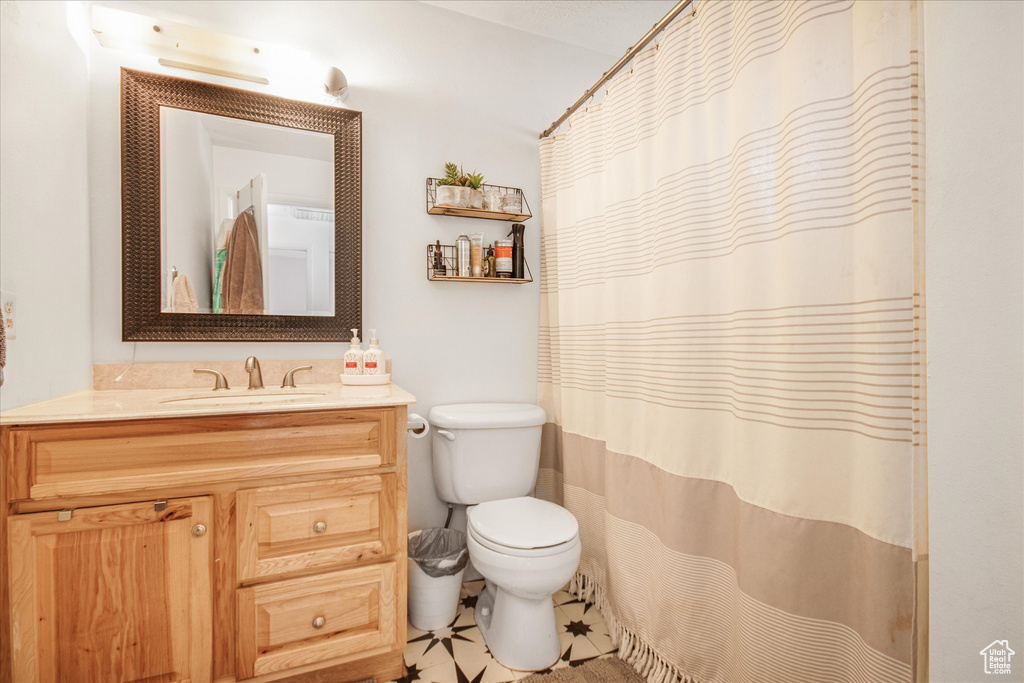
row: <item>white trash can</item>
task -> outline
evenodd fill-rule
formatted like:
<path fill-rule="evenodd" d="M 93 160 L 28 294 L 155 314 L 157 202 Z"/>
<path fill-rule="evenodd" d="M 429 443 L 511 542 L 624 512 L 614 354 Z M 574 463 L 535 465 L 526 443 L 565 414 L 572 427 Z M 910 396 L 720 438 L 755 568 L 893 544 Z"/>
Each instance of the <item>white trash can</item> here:
<path fill-rule="evenodd" d="M 428 529 L 409 533 L 409 548 L 408 570 L 409 578 L 408 607 L 409 621 L 414 628 L 426 631 L 438 630 L 454 622 L 457 611 L 462 581 L 468 561 L 468 550 L 464 533 L 451 529 Z"/>

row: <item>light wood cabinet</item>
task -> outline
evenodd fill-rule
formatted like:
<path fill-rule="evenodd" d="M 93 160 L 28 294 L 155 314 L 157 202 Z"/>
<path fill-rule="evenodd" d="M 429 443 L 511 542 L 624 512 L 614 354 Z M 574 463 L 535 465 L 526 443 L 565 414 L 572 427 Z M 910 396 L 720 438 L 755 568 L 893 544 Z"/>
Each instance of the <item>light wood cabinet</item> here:
<path fill-rule="evenodd" d="M 377 408 L 12 427 L 0 427 L 0 558 L 0 648 L 0 683 L 108 681 L 116 683 L 228 683 L 239 679 L 260 683 L 280 679 L 348 682 L 373 678 L 382 683 L 402 676 L 406 632 L 406 517 L 405 406 Z"/>
<path fill-rule="evenodd" d="M 159 681 L 203 683 L 210 680 L 212 657 L 208 635 L 212 621 L 210 536 L 206 531 L 213 515 L 210 498 L 168 500 L 160 512 L 151 503 L 92 508 L 71 513 L 71 518 L 61 522 L 52 512 L 18 515 L 8 518 L 11 610 L 13 627 L 13 672 L 15 681 L 111 681 L 124 682 Z"/>
<path fill-rule="evenodd" d="M 387 650 L 394 644 L 397 630 L 396 577 L 395 563 L 389 563 L 239 589 L 237 598 L 238 628 L 237 670 L 246 678 L 290 669 L 298 665 L 330 659 L 342 654 Z"/>
<path fill-rule="evenodd" d="M 394 509 L 398 483 L 393 473 L 245 490 L 238 492 L 238 577 L 240 582 L 321 567 L 339 566 L 345 563 L 393 555 L 397 549 L 396 518 L 388 512 Z"/>

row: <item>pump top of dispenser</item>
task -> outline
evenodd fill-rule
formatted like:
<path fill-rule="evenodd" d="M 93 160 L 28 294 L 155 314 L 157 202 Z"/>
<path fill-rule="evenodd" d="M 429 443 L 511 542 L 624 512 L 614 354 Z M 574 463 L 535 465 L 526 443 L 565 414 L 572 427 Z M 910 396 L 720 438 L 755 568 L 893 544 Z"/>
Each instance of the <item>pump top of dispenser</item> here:
<path fill-rule="evenodd" d="M 352 336 L 351 344 L 353 347 L 358 346 L 361 342 L 358 335 L 358 328 L 351 328 Z"/>
<path fill-rule="evenodd" d="M 369 343 L 371 347 L 379 347 L 379 340 L 376 334 L 376 329 L 370 329 L 369 332 L 370 339 Z"/>

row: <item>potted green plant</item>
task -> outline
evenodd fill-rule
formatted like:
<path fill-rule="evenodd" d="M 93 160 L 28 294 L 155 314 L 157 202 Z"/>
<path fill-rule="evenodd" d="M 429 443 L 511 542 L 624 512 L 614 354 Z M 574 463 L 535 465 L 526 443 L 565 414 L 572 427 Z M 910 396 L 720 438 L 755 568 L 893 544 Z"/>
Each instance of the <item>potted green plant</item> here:
<path fill-rule="evenodd" d="M 480 188 L 484 179 L 483 174 L 475 173 L 467 174 L 456 163 L 448 162 L 445 166 L 445 177 L 438 179 L 435 204 L 466 208 L 483 208 L 483 192 Z"/>

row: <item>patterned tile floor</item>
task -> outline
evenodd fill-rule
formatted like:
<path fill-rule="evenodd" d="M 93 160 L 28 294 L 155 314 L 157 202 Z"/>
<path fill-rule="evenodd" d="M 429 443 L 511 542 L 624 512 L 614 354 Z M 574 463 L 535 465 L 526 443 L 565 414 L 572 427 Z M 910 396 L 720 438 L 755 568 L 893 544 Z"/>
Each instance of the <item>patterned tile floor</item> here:
<path fill-rule="evenodd" d="M 409 626 L 408 643 L 404 651 L 407 673 L 398 683 L 502 683 L 523 678 L 534 672 L 511 671 L 497 662 L 491 655 L 475 622 L 474 612 L 477 596 L 483 586 L 483 580 L 463 584 L 458 614 L 452 624 L 442 629 L 424 632 Z M 552 669 L 578 665 L 615 652 L 603 617 L 594 605 L 580 601 L 565 591 L 560 591 L 554 595 L 562 656 Z"/>

